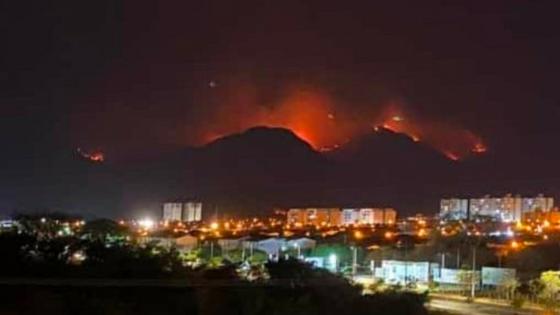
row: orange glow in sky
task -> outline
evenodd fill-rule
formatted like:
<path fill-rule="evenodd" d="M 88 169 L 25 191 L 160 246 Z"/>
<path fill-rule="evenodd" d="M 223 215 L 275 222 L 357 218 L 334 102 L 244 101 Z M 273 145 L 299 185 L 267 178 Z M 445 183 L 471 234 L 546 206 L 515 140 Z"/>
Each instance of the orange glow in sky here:
<path fill-rule="evenodd" d="M 408 135 L 412 141 L 425 143 L 439 151 L 452 160 L 458 160 L 470 154 L 481 154 L 486 152 L 487 148 L 481 139 L 469 130 L 444 122 L 421 119 L 405 111 L 400 103 L 393 102 L 382 107 L 381 111 L 372 111 L 353 116 L 347 111 L 348 106 L 342 106 L 326 92 L 318 89 L 297 87 L 286 90 L 282 97 L 270 104 L 260 104 L 259 94 L 255 87 L 250 85 L 239 85 L 217 98 L 217 106 L 209 106 L 209 111 L 204 119 L 206 125 L 200 128 L 202 133 L 197 139 L 199 144 L 207 143 L 227 135 L 240 132 L 256 126 L 277 127 L 289 129 L 297 136 L 311 145 L 317 151 L 330 151 L 342 146 L 357 136 L 363 135 L 380 126 L 391 131 Z M 228 103 L 223 103 L 222 99 L 227 99 Z"/>

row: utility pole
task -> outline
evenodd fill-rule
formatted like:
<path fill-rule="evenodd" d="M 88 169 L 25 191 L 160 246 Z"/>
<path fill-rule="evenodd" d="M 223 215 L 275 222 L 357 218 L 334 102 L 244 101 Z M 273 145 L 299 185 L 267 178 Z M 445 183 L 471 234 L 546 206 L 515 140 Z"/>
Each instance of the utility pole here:
<path fill-rule="evenodd" d="M 407 288 L 408 268 L 407 252 L 407 248 L 405 243 L 404 251 L 405 249 L 405 256 L 404 254 L 405 260 L 404 262 L 405 266 L 405 273 L 404 282 L 404 286 L 405 290 Z"/>
<path fill-rule="evenodd" d="M 352 274 L 353 278 L 355 278 L 357 271 L 357 246 L 354 246 L 353 249 L 353 259 L 352 270 Z"/>
<path fill-rule="evenodd" d="M 446 254 L 444 251 L 441 255 L 441 269 L 444 269 L 445 267 L 445 258 Z"/>
<path fill-rule="evenodd" d="M 460 247 L 457 248 L 456 264 L 456 268 L 459 269 L 460 267 Z"/>
<path fill-rule="evenodd" d="M 471 285 L 471 298 L 474 299 L 475 297 L 475 288 L 476 286 L 475 281 L 476 263 L 476 245 L 473 245 L 473 257 L 472 266 Z"/>

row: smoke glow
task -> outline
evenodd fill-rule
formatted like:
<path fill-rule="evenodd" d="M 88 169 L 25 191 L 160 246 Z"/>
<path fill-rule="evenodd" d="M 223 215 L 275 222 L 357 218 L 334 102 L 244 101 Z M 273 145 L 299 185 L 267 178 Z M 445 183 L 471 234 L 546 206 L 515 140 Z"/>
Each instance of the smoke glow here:
<path fill-rule="evenodd" d="M 218 106 L 210 106 L 203 120 L 209 123 L 198 129 L 199 135 L 195 137 L 195 143 L 204 144 L 233 133 L 238 133 L 255 126 L 278 127 L 290 129 L 293 133 L 319 151 L 329 151 L 339 148 L 357 136 L 363 135 L 381 127 L 399 133 L 406 134 L 415 142 L 423 142 L 433 147 L 452 160 L 459 160 L 471 154 L 482 154 L 488 150 L 482 140 L 471 131 L 445 122 L 422 119 L 403 110 L 404 106 L 396 102 L 378 106 L 366 112 L 361 111 L 357 114 L 348 110 L 350 104 L 341 104 L 327 93 L 318 89 L 300 88 L 289 89 L 279 100 L 265 104 L 260 104 L 256 89 L 248 84 L 234 87 L 217 97 Z M 225 98 L 228 103 L 222 103 Z"/>
<path fill-rule="evenodd" d="M 387 105 L 379 116 L 374 122 L 374 128 L 381 126 L 386 129 L 399 133 L 408 135 L 413 141 L 417 142 L 422 141 L 437 149 L 450 159 L 456 161 L 461 159 L 471 154 L 482 154 L 486 152 L 487 148 L 480 137 L 476 136 L 473 132 L 458 126 L 453 125 L 445 122 L 434 121 L 418 118 L 404 112 L 402 106 L 397 103 L 392 103 Z"/>

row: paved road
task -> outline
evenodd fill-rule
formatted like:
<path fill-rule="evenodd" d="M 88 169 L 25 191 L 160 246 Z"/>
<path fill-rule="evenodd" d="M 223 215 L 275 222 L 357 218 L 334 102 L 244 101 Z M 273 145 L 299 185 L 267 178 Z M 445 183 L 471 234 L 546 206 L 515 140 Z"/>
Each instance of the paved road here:
<path fill-rule="evenodd" d="M 433 309 L 443 310 L 451 313 L 465 315 L 527 315 L 546 314 L 535 310 L 525 310 L 527 309 L 520 310 L 507 306 L 494 305 L 478 303 L 471 303 L 450 299 L 445 299 L 437 297 L 438 298 L 432 298 L 428 306 Z"/>

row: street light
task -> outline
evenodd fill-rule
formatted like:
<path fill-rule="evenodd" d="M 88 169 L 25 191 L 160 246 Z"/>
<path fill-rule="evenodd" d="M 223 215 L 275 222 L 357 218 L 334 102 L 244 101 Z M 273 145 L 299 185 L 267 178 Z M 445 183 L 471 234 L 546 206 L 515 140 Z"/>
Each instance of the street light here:
<path fill-rule="evenodd" d="M 297 242 L 295 243 L 294 244 L 295 249 L 296 247 L 297 253 L 297 258 L 300 259 L 301 257 L 301 248 Z"/>
<path fill-rule="evenodd" d="M 354 278 L 356 276 L 357 270 L 357 247 L 355 246 L 352 247 L 353 252 L 352 269 L 352 277 Z"/>
<path fill-rule="evenodd" d="M 336 273 L 337 269 L 337 258 L 336 254 L 332 253 L 334 254 L 330 254 L 329 258 L 329 262 L 332 267 L 333 265 L 333 269 Z"/>

